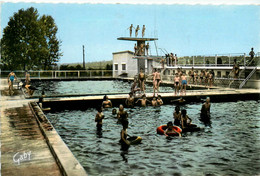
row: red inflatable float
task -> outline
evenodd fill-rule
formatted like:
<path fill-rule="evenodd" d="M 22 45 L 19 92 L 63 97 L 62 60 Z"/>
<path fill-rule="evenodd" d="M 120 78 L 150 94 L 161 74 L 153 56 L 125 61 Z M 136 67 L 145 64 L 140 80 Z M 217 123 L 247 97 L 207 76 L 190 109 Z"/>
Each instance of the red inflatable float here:
<path fill-rule="evenodd" d="M 173 130 L 177 132 L 175 133 L 171 133 L 167 135 L 172 136 L 179 135 L 180 132 L 181 134 L 182 130 L 181 128 L 177 126 L 173 126 Z M 157 130 L 157 134 L 159 134 L 163 135 L 166 129 L 167 129 L 167 125 L 162 125 L 158 127 Z"/>

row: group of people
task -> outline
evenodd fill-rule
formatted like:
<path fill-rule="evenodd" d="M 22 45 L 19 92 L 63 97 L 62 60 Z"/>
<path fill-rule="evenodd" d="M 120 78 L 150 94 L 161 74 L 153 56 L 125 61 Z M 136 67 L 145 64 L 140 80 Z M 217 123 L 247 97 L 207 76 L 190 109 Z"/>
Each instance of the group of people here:
<path fill-rule="evenodd" d="M 132 37 L 132 30 L 135 29 L 135 37 L 139 36 L 138 35 L 138 31 L 140 30 L 140 28 L 138 24 L 136 28 L 133 27 L 133 24 L 131 24 L 129 28 L 128 28 L 130 33 L 130 37 Z M 142 39 L 144 37 L 146 28 L 145 25 L 143 25 L 142 30 Z"/>
<path fill-rule="evenodd" d="M 135 44 L 134 47 L 134 55 L 139 56 L 144 56 L 146 52 L 147 57 L 149 55 L 149 51 L 148 53 L 150 46 L 148 41 L 147 44 L 143 43 L 141 43 L 139 47 Z"/>
<path fill-rule="evenodd" d="M 25 74 L 25 81 L 23 85 L 22 83 L 23 88 L 24 86 L 29 96 L 32 96 L 35 90 L 37 90 L 37 88 L 36 88 L 30 84 L 31 82 L 30 75 L 28 71 L 26 69 Z M 8 79 L 7 77 L 9 88 L 9 94 L 12 95 L 14 94 L 14 88 L 13 90 L 14 80 L 18 81 L 16 80 L 18 80 L 16 75 L 13 70 L 8 74 Z"/>
<path fill-rule="evenodd" d="M 215 75 L 214 71 L 212 69 L 211 71 L 207 70 L 201 70 L 201 72 L 195 71 L 193 67 L 192 68 L 188 73 L 188 78 L 186 74 L 186 73 L 181 70 L 181 68 L 178 68 L 176 73 L 175 74 L 173 79 L 175 91 L 175 95 L 186 95 L 186 91 L 187 85 L 192 83 L 197 85 L 198 83 L 203 84 L 207 87 L 208 86 L 209 88 L 213 86 Z M 134 96 L 135 96 L 136 92 L 140 91 L 141 93 L 145 94 L 145 89 L 146 89 L 145 85 L 146 79 L 150 76 L 152 77 L 153 85 L 153 96 L 155 96 L 159 94 L 159 89 L 161 82 L 162 84 L 161 74 L 161 70 L 159 69 L 154 68 L 152 74 L 147 76 L 144 72 L 142 68 L 141 68 L 137 78 L 136 76 L 131 87 L 131 91 Z"/>
<path fill-rule="evenodd" d="M 214 83 L 215 74 L 213 70 L 209 71 L 208 69 L 204 70 L 201 70 L 200 74 L 199 71 L 195 71 L 193 67 L 191 68 L 193 69 L 189 71 L 189 76 L 190 78 L 189 81 L 190 84 L 192 80 L 192 84 L 196 84 L 197 86 L 198 82 L 202 85 L 203 83 L 206 86 L 212 87 Z"/>
<path fill-rule="evenodd" d="M 181 110 L 180 106 L 176 106 L 174 111 L 173 114 L 173 122 L 171 121 L 167 123 L 167 128 L 164 133 L 167 136 L 171 133 L 175 132 L 179 134 L 179 136 L 181 136 L 180 132 L 174 131 L 173 126 L 173 125 L 178 126 L 183 130 L 183 129 L 196 127 L 196 125 L 192 123 L 192 119 L 188 116 L 186 108 Z M 124 106 L 120 103 L 118 111 L 115 109 L 112 110 L 112 113 L 114 116 L 115 114 L 119 124 L 122 124 L 122 129 L 120 133 L 120 140 L 121 144 L 129 146 L 131 144 L 130 143 L 127 139 L 128 134 L 127 133 L 127 129 L 129 124 L 128 119 L 128 115 L 127 111 L 124 110 Z M 125 106 L 129 108 L 133 108 L 135 103 L 136 103 L 141 102 L 141 106 L 143 107 L 147 106 L 148 101 L 152 106 L 156 106 L 163 105 L 163 101 L 160 95 L 157 100 L 154 96 L 152 101 L 147 100 L 144 94 L 141 99 L 139 99 L 135 102 L 132 93 L 130 92 L 128 97 L 125 102 Z M 95 117 L 96 126 L 98 131 L 102 130 L 102 125 L 104 117 L 103 110 L 105 108 L 112 108 L 113 106 L 107 95 L 105 95 L 101 106 L 97 108 L 97 113 Z M 211 105 L 209 96 L 208 98 L 207 96 L 205 103 L 201 106 L 200 120 L 206 123 L 210 121 L 210 109 Z"/>
<path fill-rule="evenodd" d="M 171 53 L 169 54 L 165 54 L 166 61 L 166 65 L 169 66 L 174 66 L 178 64 L 178 61 L 177 54 L 173 55 L 175 54 Z"/>

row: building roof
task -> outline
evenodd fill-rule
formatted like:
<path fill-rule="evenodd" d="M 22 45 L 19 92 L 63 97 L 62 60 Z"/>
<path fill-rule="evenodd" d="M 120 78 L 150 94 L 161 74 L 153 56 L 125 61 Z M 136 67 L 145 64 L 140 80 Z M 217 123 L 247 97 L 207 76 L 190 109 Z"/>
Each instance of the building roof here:
<path fill-rule="evenodd" d="M 127 50 L 125 51 L 114 52 L 111 54 L 115 55 L 113 54 L 121 54 L 125 53 L 134 54 L 134 52 Z"/>

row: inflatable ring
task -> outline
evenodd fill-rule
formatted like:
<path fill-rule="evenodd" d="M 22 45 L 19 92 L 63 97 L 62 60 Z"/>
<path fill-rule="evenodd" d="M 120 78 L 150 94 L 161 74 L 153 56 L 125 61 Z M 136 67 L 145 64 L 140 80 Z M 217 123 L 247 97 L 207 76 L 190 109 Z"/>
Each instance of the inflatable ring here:
<path fill-rule="evenodd" d="M 126 139 L 130 142 L 130 145 L 133 145 L 140 144 L 142 140 L 143 139 L 139 136 L 132 136 L 134 137 L 130 137 Z"/>
<path fill-rule="evenodd" d="M 171 133 L 167 135 L 172 136 L 179 135 L 180 132 L 181 134 L 182 130 L 181 128 L 177 126 L 173 126 L 173 130 L 177 132 L 175 133 Z M 166 129 L 167 129 L 167 125 L 162 125 L 158 127 L 157 130 L 157 134 L 159 134 L 163 135 Z"/>

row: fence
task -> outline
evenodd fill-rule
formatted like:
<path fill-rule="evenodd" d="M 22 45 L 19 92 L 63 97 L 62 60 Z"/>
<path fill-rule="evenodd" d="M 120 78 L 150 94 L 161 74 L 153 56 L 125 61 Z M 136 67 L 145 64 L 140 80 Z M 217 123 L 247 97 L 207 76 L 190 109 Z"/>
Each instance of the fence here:
<path fill-rule="evenodd" d="M 251 57 L 247 55 L 244 53 L 235 53 L 231 54 L 225 54 L 207 55 L 187 56 L 180 57 L 179 56 L 178 61 L 173 61 L 173 63 L 171 63 L 168 56 L 167 59 L 164 55 L 162 58 L 166 59 L 165 63 L 166 65 L 171 66 L 218 66 L 223 66 L 232 67 L 235 59 L 240 66 L 250 66 L 249 63 L 251 62 L 252 64 L 252 66 L 260 66 L 260 54 L 258 53 L 256 54 L 254 58 L 254 62 L 252 62 L 251 61 Z M 162 60 L 158 59 L 157 58 L 156 62 L 160 62 Z"/>
<path fill-rule="evenodd" d="M 63 78 L 92 78 L 96 77 L 107 78 L 111 78 L 113 73 L 113 71 L 111 70 L 52 70 L 54 71 L 48 70 L 43 70 L 39 71 L 29 71 L 31 79 L 32 78 L 40 78 L 38 79 L 45 78 L 50 78 L 54 79 Z M 25 76 L 25 71 L 17 70 L 16 69 L 15 73 L 18 78 L 24 78 Z M 11 71 L 1 71 L 1 78 L 7 77 L 10 72 Z"/>

